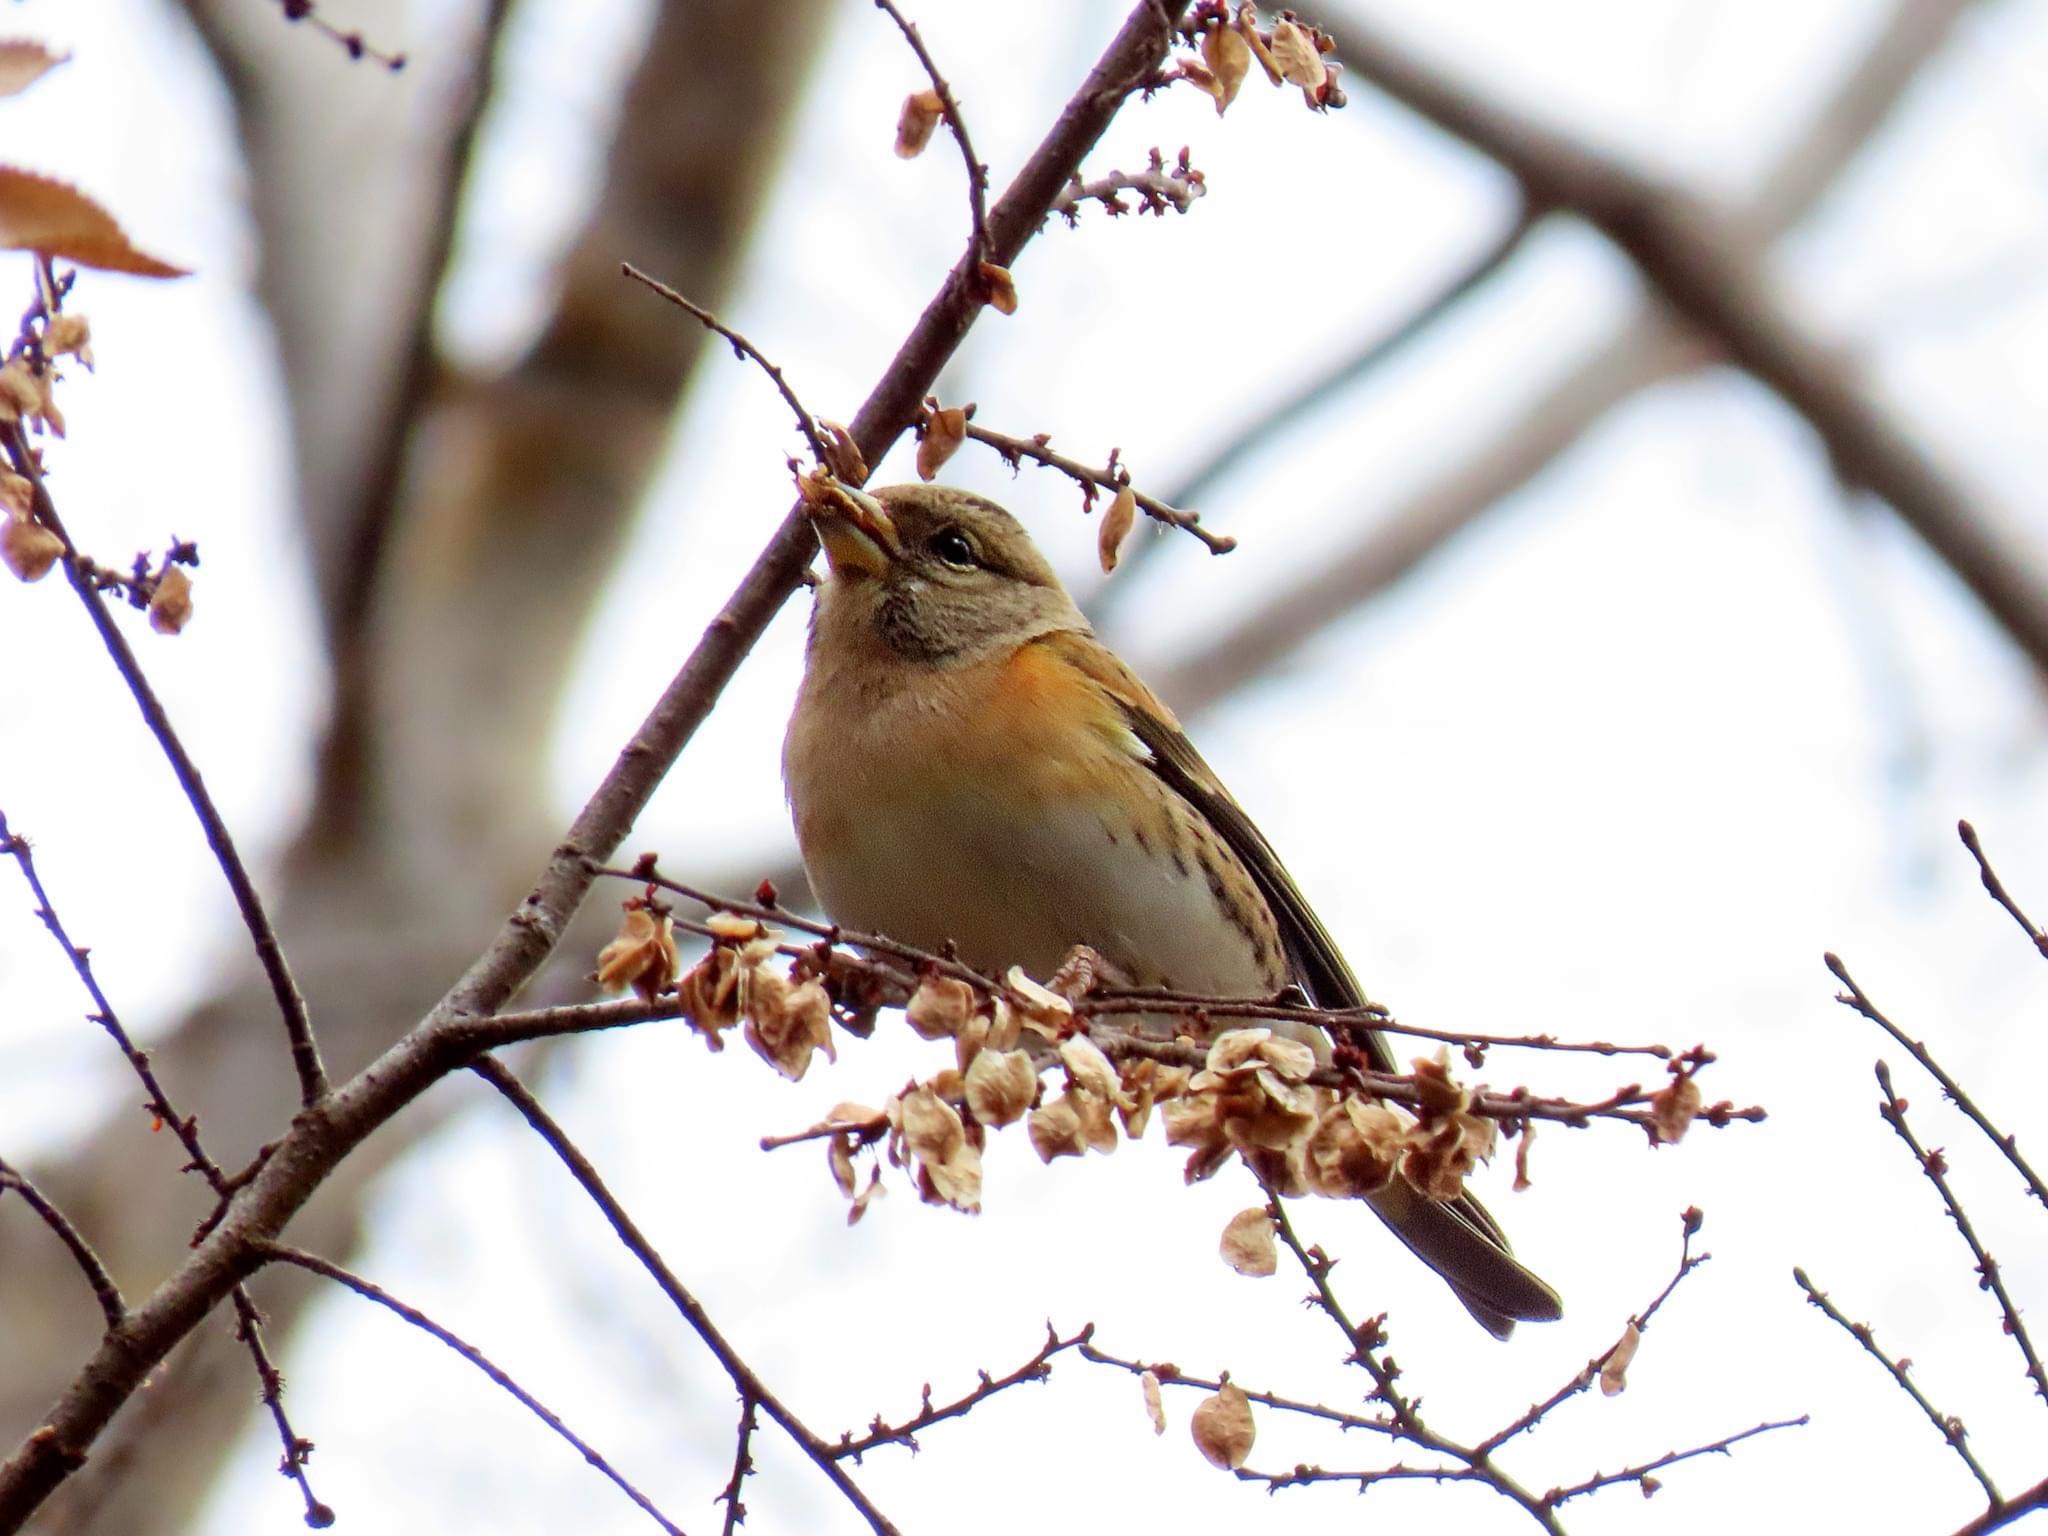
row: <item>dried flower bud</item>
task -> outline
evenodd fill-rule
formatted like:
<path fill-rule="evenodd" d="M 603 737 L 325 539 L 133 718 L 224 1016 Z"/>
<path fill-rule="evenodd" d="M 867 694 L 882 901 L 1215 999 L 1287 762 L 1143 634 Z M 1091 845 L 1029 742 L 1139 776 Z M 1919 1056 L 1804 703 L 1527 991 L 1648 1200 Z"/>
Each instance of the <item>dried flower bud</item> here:
<path fill-rule="evenodd" d="M 1675 1143 L 1681 1139 L 1701 1107 L 1702 1095 L 1693 1077 L 1688 1073 L 1677 1073 L 1667 1085 L 1652 1095 L 1650 1101 L 1651 1114 L 1650 1129 L 1654 1141 L 1661 1144 Z"/>
<path fill-rule="evenodd" d="M 965 441 L 967 417 L 963 406 L 932 409 L 916 452 L 916 472 L 921 480 L 931 481 Z"/>
<path fill-rule="evenodd" d="M 936 90 L 928 88 L 906 96 L 899 115 L 894 152 L 902 159 L 915 158 L 923 152 L 943 114 L 943 103 Z"/>
<path fill-rule="evenodd" d="M 1534 1121 L 1530 1120 L 1523 1123 L 1517 1140 L 1514 1177 L 1512 1187 L 1515 1192 L 1526 1191 L 1532 1184 L 1528 1170 L 1529 1153 L 1535 1129 Z"/>
<path fill-rule="evenodd" d="M 1005 981 L 1024 1014 L 1025 1021 L 1039 1026 L 1051 1036 L 1072 1021 L 1073 1007 L 1071 1002 L 1030 977 L 1020 966 L 1012 966 L 1006 974 Z"/>
<path fill-rule="evenodd" d="M 596 980 L 605 990 L 619 990 L 629 987 L 651 1000 L 668 990 L 679 959 L 669 917 L 637 906 L 625 913 L 618 935 L 599 953 Z"/>
<path fill-rule="evenodd" d="M 1292 20 L 1283 19 L 1275 23 L 1269 44 L 1272 61 L 1282 78 L 1303 88 L 1311 106 L 1316 105 L 1315 93 L 1323 84 L 1327 74 L 1321 55 L 1308 31 Z"/>
<path fill-rule="evenodd" d="M 968 1138 L 960 1114 L 928 1085 L 921 1085 L 890 1103 L 890 1122 L 917 1163 L 920 1194 L 929 1203 L 944 1203 L 969 1213 L 980 1209 L 981 1167 L 979 1148 Z"/>
<path fill-rule="evenodd" d="M 1277 1255 L 1275 1243 L 1276 1223 L 1263 1205 L 1242 1210 L 1226 1225 L 1219 1243 L 1223 1261 L 1239 1274 L 1254 1277 L 1272 1276 L 1277 1270 Z"/>
<path fill-rule="evenodd" d="M 1060 1044 L 1058 1054 L 1072 1084 L 1109 1102 L 1121 1102 L 1123 1095 L 1116 1069 L 1092 1040 L 1076 1034 Z"/>
<path fill-rule="evenodd" d="M 1098 557 L 1104 574 L 1112 573 L 1119 562 L 1121 547 L 1135 526 L 1136 510 L 1135 493 L 1129 485 L 1119 486 L 1111 505 L 1104 515 L 1098 531 Z"/>
<path fill-rule="evenodd" d="M 25 516 L 7 515 L 0 529 L 0 559 L 14 576 L 24 582 L 35 582 L 45 576 L 63 553 L 63 543 L 55 533 Z"/>
<path fill-rule="evenodd" d="M 1192 1434 L 1198 1448 L 1211 1463 L 1222 1469 L 1233 1470 L 1243 1465 L 1250 1454 L 1255 1438 L 1255 1427 L 1248 1398 L 1234 1383 L 1225 1382 L 1219 1391 L 1204 1400 L 1194 1411 L 1191 1424 Z"/>
<path fill-rule="evenodd" d="M 61 313 L 49 318 L 42 339 L 44 351 L 51 356 L 71 355 L 76 357 L 81 364 L 90 370 L 93 362 L 90 346 L 90 327 L 86 316 L 75 313 Z"/>
<path fill-rule="evenodd" d="M 1604 1360 L 1599 1373 L 1600 1386 L 1604 1395 L 1612 1396 L 1620 1394 L 1626 1387 L 1626 1373 L 1638 1350 L 1641 1336 L 1639 1327 L 1632 1321 L 1625 1329 L 1620 1339 Z"/>
<path fill-rule="evenodd" d="M 1225 22 L 1212 27 L 1204 37 L 1202 47 L 1203 60 L 1214 82 L 1214 86 L 1205 86 L 1213 98 L 1218 116 L 1222 116 L 1234 100 L 1249 70 L 1252 59 L 1250 47 L 1236 28 Z"/>
<path fill-rule="evenodd" d="M 33 483 L 25 477 L 0 467 L 0 512 L 23 518 L 29 517 L 32 511 L 34 494 Z"/>
<path fill-rule="evenodd" d="M 1008 269 L 983 260 L 979 267 L 979 274 L 986 292 L 986 302 L 1004 316 L 1014 315 L 1018 307 L 1018 296 L 1013 277 Z"/>
<path fill-rule="evenodd" d="M 1411 1122 L 1387 1105 L 1345 1097 L 1325 1111 L 1306 1148 L 1306 1165 L 1311 1185 L 1320 1194 L 1334 1198 L 1361 1197 L 1382 1188 L 1391 1181 L 1404 1151 Z"/>
<path fill-rule="evenodd" d="M 835 1183 L 847 1199 L 852 1200 L 856 1193 L 856 1173 L 852 1157 L 858 1145 L 856 1138 L 849 1132 L 827 1137 L 828 1164 Z"/>
<path fill-rule="evenodd" d="M 830 998 L 815 979 L 796 985 L 764 964 L 745 972 L 744 990 L 747 1019 L 744 1036 L 757 1053 L 791 1081 L 802 1080 L 816 1051 L 823 1050 L 829 1059 L 837 1060 L 830 1032 Z"/>
<path fill-rule="evenodd" d="M 706 1036 L 707 1043 L 713 1051 L 724 1048 L 719 1032 L 738 1023 L 740 1011 L 740 979 L 743 969 L 735 950 L 721 946 L 712 949 L 677 982 L 676 995 L 688 1022 Z"/>
<path fill-rule="evenodd" d="M 36 377 L 31 371 L 25 358 L 17 358 L 0 367 L 0 421 L 16 421 L 35 416 L 40 409 L 43 391 Z"/>
<path fill-rule="evenodd" d="M 825 440 L 826 468 L 844 486 L 858 486 L 865 483 L 868 475 L 868 467 L 849 430 L 839 423 L 820 418 L 816 424 Z M 807 491 L 805 500 L 812 500 Z"/>
<path fill-rule="evenodd" d="M 1235 28 L 1266 75 L 1270 83 L 1278 87 L 1283 81 L 1283 77 L 1275 60 L 1258 30 L 1256 8 L 1250 4 L 1241 5 L 1236 18 Z"/>
<path fill-rule="evenodd" d="M 1154 1372 L 1148 1369 L 1140 1374 L 1141 1389 L 1147 1413 L 1153 1425 L 1156 1435 L 1164 1435 L 1167 1425 L 1159 1378 Z"/>
<path fill-rule="evenodd" d="M 974 1058 L 965 1075 L 965 1099 L 970 1112 L 981 1124 L 994 1128 L 1005 1126 L 1019 1119 L 1030 1106 L 1038 1088 L 1037 1075 L 1029 1054 L 1022 1051 L 998 1052 L 985 1049 Z"/>
<path fill-rule="evenodd" d="M 1061 1156 L 1083 1156 L 1088 1145 L 1079 1108 L 1070 1092 L 1032 1112 L 1026 1129 L 1032 1146 L 1046 1164 Z"/>
<path fill-rule="evenodd" d="M 193 610 L 190 579 L 183 567 L 171 564 L 162 574 L 148 605 L 149 622 L 154 630 L 167 635 L 179 633 L 190 620 Z"/>
<path fill-rule="evenodd" d="M 954 1037 L 976 1012 L 977 992 L 968 982 L 949 976 L 930 974 L 923 977 L 906 1007 L 906 1017 L 916 1033 L 927 1041 Z"/>

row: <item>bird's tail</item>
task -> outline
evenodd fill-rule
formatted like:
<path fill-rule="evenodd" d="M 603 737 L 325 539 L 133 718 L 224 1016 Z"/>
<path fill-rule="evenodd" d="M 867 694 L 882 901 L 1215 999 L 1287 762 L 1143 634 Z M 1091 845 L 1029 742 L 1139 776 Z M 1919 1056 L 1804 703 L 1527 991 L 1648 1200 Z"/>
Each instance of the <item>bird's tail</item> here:
<path fill-rule="evenodd" d="M 1366 1198 L 1404 1244 L 1443 1278 L 1476 1320 L 1498 1339 L 1507 1339 L 1518 1321 L 1551 1321 L 1562 1316 L 1562 1301 L 1551 1287 L 1515 1259 L 1503 1231 L 1481 1204 L 1469 1194 L 1449 1203 L 1432 1200 L 1398 1178 Z"/>

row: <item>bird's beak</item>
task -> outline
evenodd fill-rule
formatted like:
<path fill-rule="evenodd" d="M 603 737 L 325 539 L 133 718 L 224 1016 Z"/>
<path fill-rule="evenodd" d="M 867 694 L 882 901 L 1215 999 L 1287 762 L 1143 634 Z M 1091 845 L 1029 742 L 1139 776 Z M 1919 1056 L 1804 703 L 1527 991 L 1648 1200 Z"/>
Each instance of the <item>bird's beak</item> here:
<path fill-rule="evenodd" d="M 845 576 L 856 573 L 879 578 L 887 572 L 892 553 L 900 548 L 893 520 L 881 501 L 857 489 L 833 482 L 825 493 L 811 498 L 809 510 L 834 576 Z"/>

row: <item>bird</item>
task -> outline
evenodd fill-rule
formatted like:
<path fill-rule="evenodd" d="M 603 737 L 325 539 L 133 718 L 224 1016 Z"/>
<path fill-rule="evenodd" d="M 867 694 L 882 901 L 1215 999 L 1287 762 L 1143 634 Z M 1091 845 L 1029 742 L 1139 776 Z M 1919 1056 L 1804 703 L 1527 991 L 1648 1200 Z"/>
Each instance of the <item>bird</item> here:
<path fill-rule="evenodd" d="M 958 488 L 916 482 L 868 492 L 828 481 L 828 492 L 805 497 L 828 567 L 817 583 L 802 678 L 783 747 L 784 783 L 804 864 L 818 902 L 834 924 L 935 951 L 947 945 L 966 963 L 996 975 L 1017 964 L 1030 976 L 1049 977 L 1078 945 L 1095 950 L 1124 983 L 1217 997 L 1272 999 L 1293 990 L 1321 1009 L 1359 1008 L 1367 999 L 1339 949 L 1263 835 L 1199 755 L 1169 708 L 1100 640 L 1018 519 L 995 502 Z M 1437 1202 L 1398 1178 L 1366 1198 L 1399 1238 L 1441 1277 L 1486 1330 L 1505 1340 L 1516 1322 L 1560 1317 L 1558 1294 L 1514 1258 L 1500 1226 L 1471 1195 Z M 1398 1071 L 1383 1035 L 1365 1042 L 1375 1069 Z"/>

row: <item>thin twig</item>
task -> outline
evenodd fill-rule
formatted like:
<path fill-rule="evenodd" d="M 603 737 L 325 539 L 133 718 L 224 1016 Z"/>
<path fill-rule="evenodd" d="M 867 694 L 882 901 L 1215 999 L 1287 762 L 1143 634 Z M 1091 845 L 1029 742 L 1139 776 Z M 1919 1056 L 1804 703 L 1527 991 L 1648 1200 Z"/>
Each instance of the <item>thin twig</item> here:
<path fill-rule="evenodd" d="M 1764 1422 L 1716 1441 L 1681 1451 L 1672 1451 L 1653 1459 L 1610 1474 L 1598 1474 L 1570 1487 L 1549 1490 L 1544 1496 L 1545 1503 L 1554 1509 L 1569 1501 L 1619 1484 L 1634 1483 L 1641 1485 L 1646 1495 L 1656 1492 L 1658 1485 L 1652 1474 L 1674 1464 L 1709 1454 L 1728 1454 L 1734 1445 L 1759 1435 L 1779 1430 L 1807 1426 L 1811 1416 L 1803 1414 L 1795 1418 Z"/>
<path fill-rule="evenodd" d="M 1802 1268 L 1795 1267 L 1793 1277 L 1811 1303 L 1857 1341 L 1867 1354 L 1880 1363 L 1967 1467 L 1995 1507 L 2001 1500 L 1995 1483 L 1965 1442 L 1967 1431 L 1959 1416 L 1941 1414 L 1911 1378 L 1909 1362 L 1886 1355 L 1876 1343 L 1870 1325 L 1852 1321 L 1815 1287 Z"/>
<path fill-rule="evenodd" d="M 989 178 L 988 167 L 975 156 L 961 110 L 950 86 L 927 49 L 917 26 L 906 18 L 891 0 L 875 0 L 876 7 L 886 13 L 900 30 L 930 80 L 945 119 L 956 140 L 966 166 L 971 223 L 969 258 L 976 264 L 990 259 L 986 194 Z"/>
<path fill-rule="evenodd" d="M 722 1536 L 733 1536 L 745 1519 L 747 1509 L 741 1498 L 744 1481 L 754 1468 L 751 1456 L 752 1437 L 757 1426 L 758 1403 L 752 1396 L 742 1393 L 740 1417 L 735 1436 L 735 1451 L 732 1472 L 725 1487 L 713 1502 L 723 1502 L 726 1507 Z"/>
<path fill-rule="evenodd" d="M 1098 488 L 1114 494 L 1125 488 L 1131 489 L 1137 507 L 1155 520 L 1190 533 L 1215 554 L 1226 554 L 1238 546 L 1234 536 L 1216 534 L 1200 524 L 1200 513 L 1182 510 L 1129 486 L 1127 474 L 1115 467 L 1113 451 L 1111 468 L 1097 469 L 1052 450 L 1044 433 L 1031 438 L 1019 438 L 987 429 L 969 421 L 965 435 L 992 448 L 1015 470 L 1024 458 L 1061 472 L 1088 488 Z M 1087 491 L 1092 503 L 1093 489 Z"/>
<path fill-rule="evenodd" d="M 315 1496 L 305 1469 L 315 1444 L 296 1433 L 282 1403 L 283 1379 L 271 1359 L 261 1336 L 261 1317 L 245 1286 L 238 1285 L 231 1294 L 238 1321 L 235 1337 L 248 1348 L 261 1385 L 261 1400 L 270 1414 L 283 1449 L 277 1471 L 295 1482 L 305 1503 L 304 1523 L 318 1530 L 334 1524 L 335 1512 Z"/>
<path fill-rule="evenodd" d="M 1879 1112 L 1904 1143 L 1941 1198 L 1946 1211 L 1971 1252 L 1979 1288 L 1992 1292 L 2002 1312 L 2004 1332 L 2013 1338 L 2023 1357 L 2026 1375 L 2032 1381 L 2036 1395 L 2048 1403 L 2048 1375 L 2023 1322 L 2021 1312 L 2006 1288 L 2001 1268 L 1983 1246 L 1968 1215 L 1949 1182 L 1947 1161 L 1940 1150 L 1929 1152 L 1920 1143 L 1906 1120 L 1908 1102 L 1896 1094 L 1888 1065 L 1880 1059 L 1874 1070 L 1883 1094 Z"/>
<path fill-rule="evenodd" d="M 1875 1006 L 1847 971 L 1843 961 L 1830 952 L 1823 957 L 1829 971 L 1849 990 L 1835 999 L 1877 1025 L 1913 1057 L 1939 1084 L 1946 1095 L 1979 1129 L 2018 1172 L 2033 1195 L 2044 1207 L 2048 1207 L 2048 1184 L 2020 1153 L 2015 1135 L 2000 1132 L 1960 1084 L 1943 1069 L 1921 1042 L 1910 1038 Z"/>
<path fill-rule="evenodd" d="M 61 519 L 45 483 L 38 454 L 30 446 L 21 421 L 0 423 L 0 443 L 17 474 L 30 482 L 32 517 L 62 542 L 66 574 L 177 779 L 224 874 L 281 1014 L 299 1081 L 302 1106 L 313 1104 L 327 1091 L 328 1084 L 306 1008 L 264 904 L 201 775 L 123 633 L 107 609 L 92 571 Z M 39 258 L 39 279 L 44 293 L 62 295 L 48 258 Z"/>
<path fill-rule="evenodd" d="M 1976 830 L 1968 820 L 1959 820 L 1957 825 L 1960 839 L 1977 864 L 1981 881 L 1986 891 L 2013 917 L 2041 954 L 2048 957 L 2048 934 L 2033 923 L 2017 904 L 1993 869 L 1983 849 Z"/>
<path fill-rule="evenodd" d="M 731 345 L 736 357 L 754 362 L 768 377 L 794 414 L 818 465 L 830 463 L 828 449 L 819 431 L 816 418 L 808 411 L 787 381 L 781 368 L 775 364 L 750 340 L 674 289 L 643 272 L 628 262 L 621 262 L 621 271 L 624 276 L 645 286 L 670 303 L 684 310 Z"/>
<path fill-rule="evenodd" d="M 289 1264 L 324 1277 L 389 1310 L 408 1323 L 434 1337 L 483 1372 L 496 1385 L 518 1401 L 577 1451 L 582 1458 L 604 1475 L 671 1536 L 684 1534 L 595 1448 L 569 1428 L 563 1420 L 478 1349 L 419 1310 L 403 1302 L 367 1278 L 308 1251 L 267 1240 L 253 1244 L 255 1251 L 268 1260 Z"/>
<path fill-rule="evenodd" d="M 1114 169 L 1102 177 L 1084 180 L 1078 173 L 1054 202 L 1052 212 L 1073 227 L 1078 226 L 1080 206 L 1087 201 L 1098 201 L 1111 218 L 1131 212 L 1122 194 L 1134 193 L 1139 197 L 1138 211 L 1163 218 L 1170 208 L 1184 215 L 1208 191 L 1204 175 L 1192 167 L 1185 147 L 1175 167 L 1169 169 L 1159 149 L 1152 149 L 1146 171 L 1131 174 Z M 1195 500 L 1177 495 L 1173 500 Z"/>
<path fill-rule="evenodd" d="M 1621 1344 L 1617 1341 L 1546 1399 L 1529 1407 L 1522 1415 L 1474 1447 L 1475 1456 L 1484 1459 L 1517 1436 L 1546 1421 L 1550 1413 L 1566 1401 L 1588 1390 Z M 1691 1241 L 1700 1229 L 1701 1219 L 1698 1209 L 1690 1208 L 1681 1216 L 1682 1244 L 1679 1265 L 1658 1295 L 1639 1313 L 1631 1317 L 1628 1325 L 1640 1334 L 1681 1282 L 1697 1267 L 1709 1261 L 1711 1254 L 1692 1252 Z"/>
<path fill-rule="evenodd" d="M 682 1283 L 605 1184 L 593 1165 L 516 1076 L 497 1059 L 486 1056 L 470 1067 L 511 1103 L 574 1177 L 613 1228 L 620 1241 L 650 1275 L 725 1370 L 740 1394 L 751 1398 L 782 1428 L 878 1536 L 900 1536 L 894 1524 L 880 1511 L 838 1463 L 835 1448 L 812 1431 L 781 1402 L 719 1331 L 702 1305 Z"/>
<path fill-rule="evenodd" d="M 1407 1438 L 1400 1426 L 1388 1419 L 1371 1417 L 1319 1403 L 1315 1403 L 1237 1384 L 1249 1401 L 1282 1412 L 1327 1423 L 1346 1430 L 1366 1431 L 1397 1439 Z M 1178 1365 L 1166 1362 L 1148 1363 L 1107 1353 L 1089 1341 L 1079 1345 L 1080 1356 L 1088 1362 L 1121 1369 L 1137 1377 L 1150 1372 L 1163 1387 L 1177 1387 L 1214 1394 L 1232 1379 L 1227 1374 L 1213 1378 L 1183 1371 Z"/>
<path fill-rule="evenodd" d="M 1085 1344 L 1093 1335 L 1092 1323 L 1064 1340 L 1048 1323 L 1046 1342 L 1030 1359 L 1002 1377 L 994 1377 L 986 1370 L 980 1371 L 977 1386 L 958 1399 L 944 1405 L 933 1405 L 929 1383 L 925 1386 L 920 1411 L 902 1423 L 890 1426 L 877 1414 L 866 1433 L 857 1438 L 846 1432 L 833 1449 L 833 1456 L 860 1462 L 864 1454 L 878 1447 L 893 1444 L 917 1450 L 915 1435 L 934 1424 L 965 1415 L 990 1398 L 1018 1384 L 1044 1382 L 1051 1374 L 1050 1361 L 1059 1354 Z"/>
<path fill-rule="evenodd" d="M 338 27 L 317 14 L 316 0 L 274 0 L 288 22 L 304 22 L 342 48 L 354 63 L 367 59 L 394 73 L 403 71 L 408 57 L 402 52 L 386 52 L 369 43 L 360 31 Z"/>
<path fill-rule="evenodd" d="M 27 1176 L 0 1158 L 0 1194 L 12 1188 L 62 1242 L 92 1289 L 109 1329 L 118 1328 L 126 1318 L 126 1305 L 117 1286 L 96 1253 L 71 1221 Z"/>

